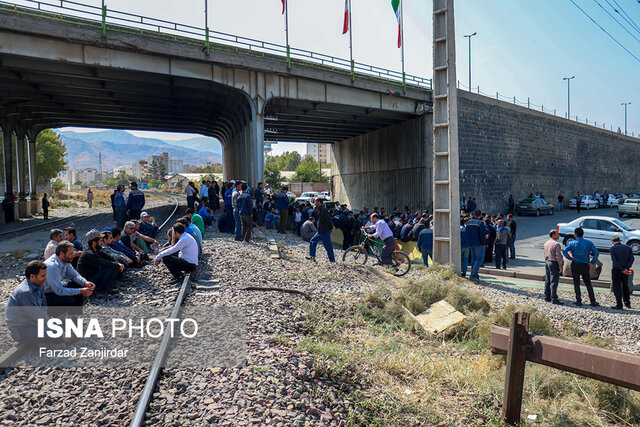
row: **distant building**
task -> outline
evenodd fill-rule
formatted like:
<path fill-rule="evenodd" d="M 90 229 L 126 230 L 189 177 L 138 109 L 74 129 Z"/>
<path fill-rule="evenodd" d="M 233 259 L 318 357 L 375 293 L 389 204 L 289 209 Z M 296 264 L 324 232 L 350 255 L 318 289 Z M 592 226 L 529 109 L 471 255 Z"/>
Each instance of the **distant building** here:
<path fill-rule="evenodd" d="M 165 179 L 170 188 L 186 188 L 187 184 L 191 181 L 195 183 L 201 182 L 204 177 L 211 175 L 207 173 L 179 173 L 181 174 L 166 175 Z M 213 175 L 220 183 L 222 179 L 222 175 Z"/>
<path fill-rule="evenodd" d="M 315 160 L 322 164 L 331 162 L 331 144 L 311 143 L 307 143 L 307 155 L 311 155 Z"/>
<path fill-rule="evenodd" d="M 169 158 L 168 162 L 168 166 L 167 173 L 170 174 L 175 174 L 184 172 L 184 168 L 183 161 L 182 159 L 175 159 Z"/>
<path fill-rule="evenodd" d="M 159 155 L 153 155 L 149 156 L 148 161 L 149 164 L 151 164 L 155 161 L 165 165 L 165 170 L 169 171 L 169 156 L 168 152 L 164 152 Z"/>
<path fill-rule="evenodd" d="M 113 173 L 114 176 L 118 176 L 120 173 L 124 171 L 127 175 L 132 175 L 132 169 L 131 167 L 123 166 L 116 166 L 118 167 L 114 168 Z"/>
<path fill-rule="evenodd" d="M 132 166 L 131 171 L 131 175 L 132 175 L 138 179 L 142 179 L 148 175 L 149 169 L 149 162 L 145 160 L 140 160 L 138 161 L 133 163 Z"/>

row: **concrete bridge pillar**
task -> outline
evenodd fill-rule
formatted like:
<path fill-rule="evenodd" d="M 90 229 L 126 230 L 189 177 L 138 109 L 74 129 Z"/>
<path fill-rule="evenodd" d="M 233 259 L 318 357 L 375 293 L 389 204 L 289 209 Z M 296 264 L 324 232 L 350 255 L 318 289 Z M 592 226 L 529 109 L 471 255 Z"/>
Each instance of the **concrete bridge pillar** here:
<path fill-rule="evenodd" d="M 2 126 L 3 130 L 3 144 L 4 166 L 5 189 L 5 193 L 12 194 L 13 192 L 13 163 L 13 149 L 12 142 L 13 130 L 10 126 L 6 124 Z"/>
<path fill-rule="evenodd" d="M 28 140 L 28 155 L 29 177 L 29 181 L 31 201 L 29 210 L 32 215 L 37 214 L 41 205 L 35 197 L 37 196 L 37 179 L 36 156 L 36 141 L 38 132 L 34 131 L 27 132 Z"/>
<path fill-rule="evenodd" d="M 24 218 L 30 216 L 28 213 L 26 195 L 26 173 L 25 140 L 26 140 L 24 132 L 16 134 L 17 171 L 18 191 L 18 196 L 19 218 Z"/>

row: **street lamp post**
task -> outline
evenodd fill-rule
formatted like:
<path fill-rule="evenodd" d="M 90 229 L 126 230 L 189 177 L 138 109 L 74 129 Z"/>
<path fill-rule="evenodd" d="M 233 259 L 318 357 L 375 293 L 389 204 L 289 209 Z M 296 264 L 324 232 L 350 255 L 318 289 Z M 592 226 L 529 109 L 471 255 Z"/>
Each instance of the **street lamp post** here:
<path fill-rule="evenodd" d="M 469 48 L 469 89 L 470 93 L 472 91 L 471 86 L 471 37 L 477 35 L 477 32 L 472 33 L 474 34 L 465 35 L 463 36 L 468 38 L 469 44 L 468 42 Z"/>
<path fill-rule="evenodd" d="M 566 80 L 568 84 L 568 102 L 567 115 L 567 119 L 571 120 L 570 109 L 570 80 L 574 78 L 575 78 L 575 74 L 574 76 L 562 78 L 564 79 L 562 80 Z"/>
<path fill-rule="evenodd" d="M 620 104 L 623 105 L 625 110 L 625 135 L 627 135 L 627 106 L 631 104 L 631 102 L 624 102 Z"/>

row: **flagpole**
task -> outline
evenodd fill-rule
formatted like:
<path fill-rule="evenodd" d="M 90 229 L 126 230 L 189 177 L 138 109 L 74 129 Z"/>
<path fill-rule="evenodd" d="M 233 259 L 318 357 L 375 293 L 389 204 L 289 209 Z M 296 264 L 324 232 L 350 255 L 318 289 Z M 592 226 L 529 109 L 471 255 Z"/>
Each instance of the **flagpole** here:
<path fill-rule="evenodd" d="M 402 79 L 403 91 L 406 92 L 405 68 L 404 57 L 404 47 L 405 43 L 404 36 L 404 0 L 400 0 L 401 22 L 401 53 L 402 61 L 401 59 L 402 65 Z"/>
<path fill-rule="evenodd" d="M 352 34 L 352 5 L 351 0 L 348 0 L 349 8 L 348 7 L 349 15 L 349 26 L 350 48 L 350 57 L 351 75 L 351 79 L 353 82 L 355 78 L 354 73 L 353 47 Z"/>
<path fill-rule="evenodd" d="M 288 19 L 288 1 L 290 0 L 285 0 L 285 25 L 286 41 L 287 63 L 287 68 L 289 69 L 291 68 L 290 49 L 289 40 Z"/>

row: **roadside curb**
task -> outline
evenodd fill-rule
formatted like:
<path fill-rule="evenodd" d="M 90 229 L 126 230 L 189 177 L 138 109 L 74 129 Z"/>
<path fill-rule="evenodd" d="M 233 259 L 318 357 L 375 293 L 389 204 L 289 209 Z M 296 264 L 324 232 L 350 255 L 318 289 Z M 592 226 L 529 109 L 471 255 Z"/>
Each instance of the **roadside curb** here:
<path fill-rule="evenodd" d="M 496 276 L 499 276 L 515 278 L 540 281 L 544 282 L 545 278 L 544 276 L 535 274 L 518 272 L 516 271 L 510 271 L 498 269 L 480 268 L 479 273 Z M 601 280 L 596 280 L 592 279 L 592 286 L 599 288 L 603 288 L 610 289 L 610 282 Z M 567 277 L 561 276 L 558 281 L 563 284 L 573 284 L 573 280 Z M 635 284 L 634 289 L 636 290 L 640 290 L 640 286 Z"/>

